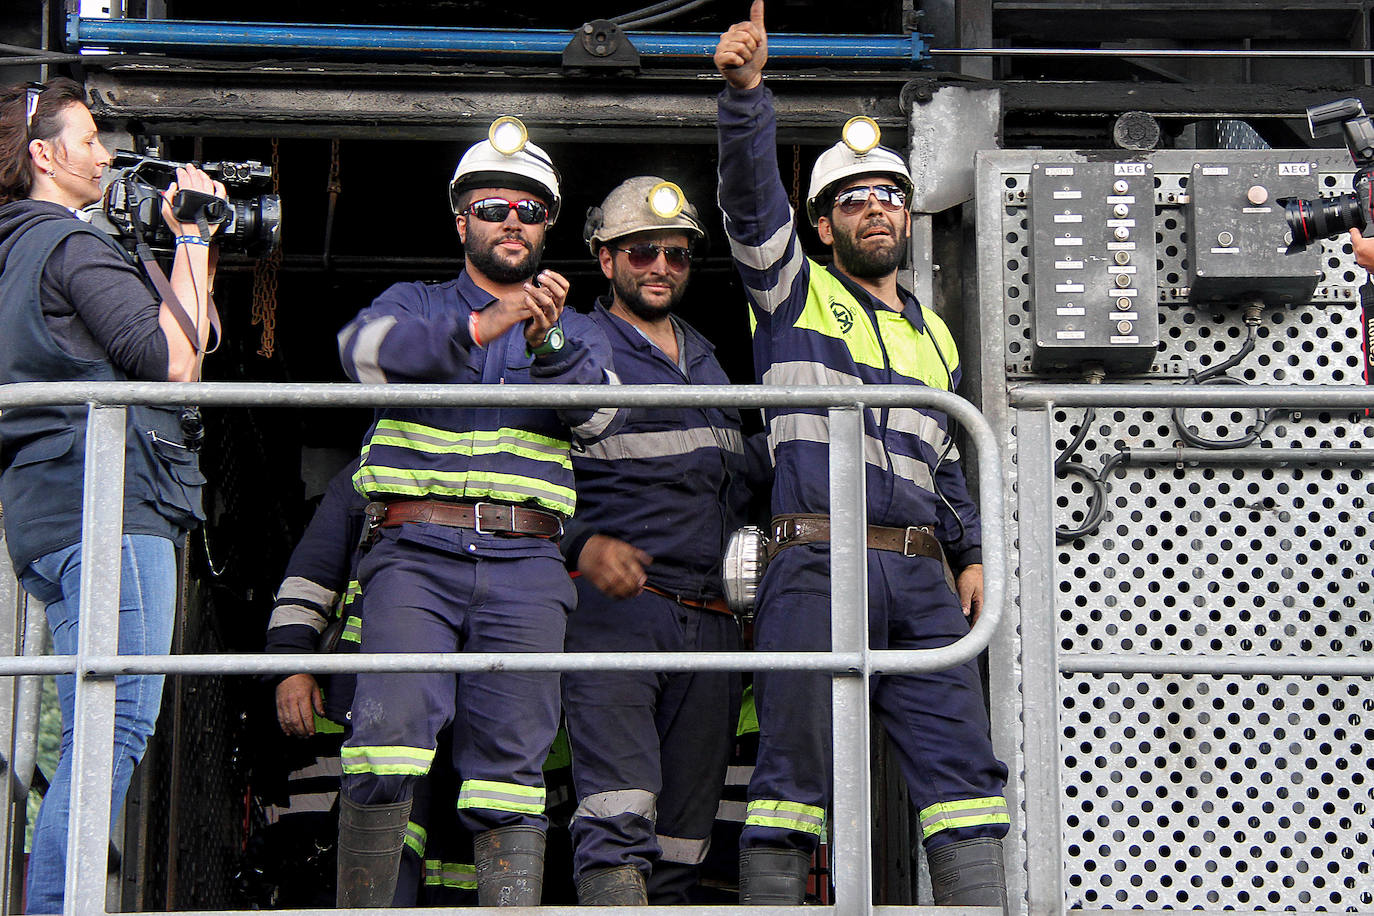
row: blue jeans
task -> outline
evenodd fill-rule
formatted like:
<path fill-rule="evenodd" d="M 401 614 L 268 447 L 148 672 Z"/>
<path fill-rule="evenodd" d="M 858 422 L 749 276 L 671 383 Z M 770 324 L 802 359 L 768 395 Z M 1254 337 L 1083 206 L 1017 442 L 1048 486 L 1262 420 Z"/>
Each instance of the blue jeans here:
<path fill-rule="evenodd" d="M 122 655 L 166 654 L 170 648 L 176 601 L 176 565 L 173 543 L 164 537 L 125 534 L 122 539 L 118 652 Z M 75 686 L 74 675 L 61 675 L 56 678 L 62 721 L 59 763 L 43 801 L 34 830 L 27 879 L 26 913 L 53 913 L 62 912 L 68 835 Z M 164 680 L 163 675 L 117 676 L 114 733 L 114 765 L 110 811 L 112 825 L 121 810 L 133 769 L 143 755 L 157 719 Z M 35 559 L 20 576 L 25 591 L 45 604 L 55 655 L 73 655 L 77 652 L 81 562 L 79 543 Z"/>

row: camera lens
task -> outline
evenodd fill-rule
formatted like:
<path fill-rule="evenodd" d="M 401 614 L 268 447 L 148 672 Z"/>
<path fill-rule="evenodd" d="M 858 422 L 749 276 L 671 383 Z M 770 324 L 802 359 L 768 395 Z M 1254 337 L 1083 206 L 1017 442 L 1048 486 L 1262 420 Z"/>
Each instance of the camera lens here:
<path fill-rule="evenodd" d="M 1292 242 L 1287 250 L 1290 254 L 1304 249 L 1315 241 L 1333 237 L 1352 228 L 1365 229 L 1366 221 L 1359 200 L 1353 192 L 1335 197 L 1310 200 L 1291 198 L 1283 201 L 1286 222 L 1292 235 Z"/>

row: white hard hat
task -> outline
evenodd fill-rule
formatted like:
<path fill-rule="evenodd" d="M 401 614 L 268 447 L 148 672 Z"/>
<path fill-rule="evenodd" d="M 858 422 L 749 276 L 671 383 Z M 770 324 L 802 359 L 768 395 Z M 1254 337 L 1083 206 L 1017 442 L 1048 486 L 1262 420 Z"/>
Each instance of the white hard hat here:
<path fill-rule="evenodd" d="M 599 207 L 589 207 L 583 233 L 592 253 L 596 255 L 601 244 L 642 231 L 682 229 L 694 243 L 702 241 L 707 237 L 695 207 L 686 199 L 685 194 L 678 185 L 655 176 L 637 176 L 624 181 L 610 192 Z"/>
<path fill-rule="evenodd" d="M 808 218 L 812 226 L 816 226 L 821 215 L 817 210 L 818 199 L 836 184 L 848 178 L 870 174 L 890 175 L 906 195 L 909 207 L 914 193 L 914 182 L 906 162 L 902 156 L 889 148 L 876 146 L 863 153 L 857 152 L 842 140 L 827 150 L 818 158 L 812 171 L 806 204 Z"/>
<path fill-rule="evenodd" d="M 516 118 L 504 117 L 494 122 L 488 138 L 470 147 L 460 159 L 449 186 L 450 205 L 454 213 L 458 214 L 458 200 L 465 190 L 475 187 L 508 187 L 528 190 L 547 198 L 549 205 L 549 226 L 556 222 L 561 206 L 559 176 L 547 154 L 539 147 L 526 139 L 523 125 Z M 512 126 L 518 127 L 518 141 L 506 146 L 504 134 L 512 131 Z M 498 148 L 493 141 L 502 142 L 502 150 Z"/>

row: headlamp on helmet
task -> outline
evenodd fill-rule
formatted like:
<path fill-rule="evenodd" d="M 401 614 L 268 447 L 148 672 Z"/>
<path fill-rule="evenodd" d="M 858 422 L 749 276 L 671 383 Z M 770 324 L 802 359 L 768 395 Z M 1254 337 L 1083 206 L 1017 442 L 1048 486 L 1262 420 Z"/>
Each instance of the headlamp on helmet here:
<path fill-rule="evenodd" d="M 521 120 L 513 116 L 503 116 L 492 122 L 488 132 L 488 139 L 494 149 L 503 155 L 512 156 L 524 149 L 528 140 L 528 131 Z"/>
<path fill-rule="evenodd" d="M 647 200 L 650 210 L 657 216 L 664 219 L 670 219 L 682 212 L 685 204 L 685 196 L 679 186 L 669 181 L 662 181 L 649 190 Z"/>
<path fill-rule="evenodd" d="M 467 189 L 489 187 L 494 188 L 505 187 L 528 190 L 545 198 L 549 205 L 549 226 L 555 222 L 561 209 L 560 178 L 548 155 L 529 139 L 527 129 L 521 120 L 513 116 L 501 116 L 491 123 L 486 139 L 470 147 L 461 158 L 449 186 L 450 205 L 455 214 L 459 213 L 461 196 Z"/>
<path fill-rule="evenodd" d="M 582 236 L 595 256 L 602 245 L 636 233 L 650 231 L 680 230 L 686 234 L 695 249 L 705 244 L 707 233 L 696 209 L 679 185 L 656 176 L 645 175 L 627 179 L 609 193 L 600 205 L 589 208 Z"/>
<path fill-rule="evenodd" d="M 905 192 L 909 205 L 914 199 L 914 182 L 909 168 L 904 158 L 893 150 L 880 145 L 881 133 L 879 126 L 873 119 L 865 116 L 857 116 L 846 122 L 841 131 L 841 140 L 822 153 L 813 167 L 806 202 L 807 215 L 812 226 L 816 226 L 821 216 L 828 215 L 820 210 L 824 199 L 844 180 L 866 175 L 889 176 Z"/>
<path fill-rule="evenodd" d="M 847 121 L 841 132 L 843 143 L 856 154 L 862 156 L 879 145 L 881 134 L 879 126 L 873 119 L 865 116 L 856 116 Z"/>

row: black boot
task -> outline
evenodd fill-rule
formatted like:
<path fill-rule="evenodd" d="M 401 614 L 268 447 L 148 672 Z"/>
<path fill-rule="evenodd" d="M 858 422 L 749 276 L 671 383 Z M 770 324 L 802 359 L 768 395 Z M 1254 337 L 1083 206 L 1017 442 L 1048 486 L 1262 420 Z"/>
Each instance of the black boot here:
<path fill-rule="evenodd" d="M 387 907 L 392 905 L 396 889 L 401 854 L 412 805 L 411 800 L 381 805 L 360 805 L 341 794 L 337 867 L 336 901 L 339 908 Z"/>
<path fill-rule="evenodd" d="M 804 901 L 811 860 L 811 854 L 797 850 L 756 847 L 742 850 L 739 859 L 739 879 L 740 901 L 741 905 L 801 905 Z"/>
<path fill-rule="evenodd" d="M 943 846 L 927 854 L 934 900 L 936 906 L 950 906 L 961 905 L 999 907 L 1005 913 L 1007 905 L 1007 894 L 1001 840 L 994 838 L 975 838 Z"/>
<path fill-rule="evenodd" d="M 577 886 L 579 904 L 586 906 L 642 906 L 648 903 L 645 878 L 635 865 L 623 864 L 614 867 L 592 872 L 582 877 Z"/>
<path fill-rule="evenodd" d="M 478 902 L 480 906 L 538 906 L 541 900 L 545 845 L 545 833 L 536 827 L 516 826 L 480 832 L 474 838 L 475 865 L 478 888 Z"/>

